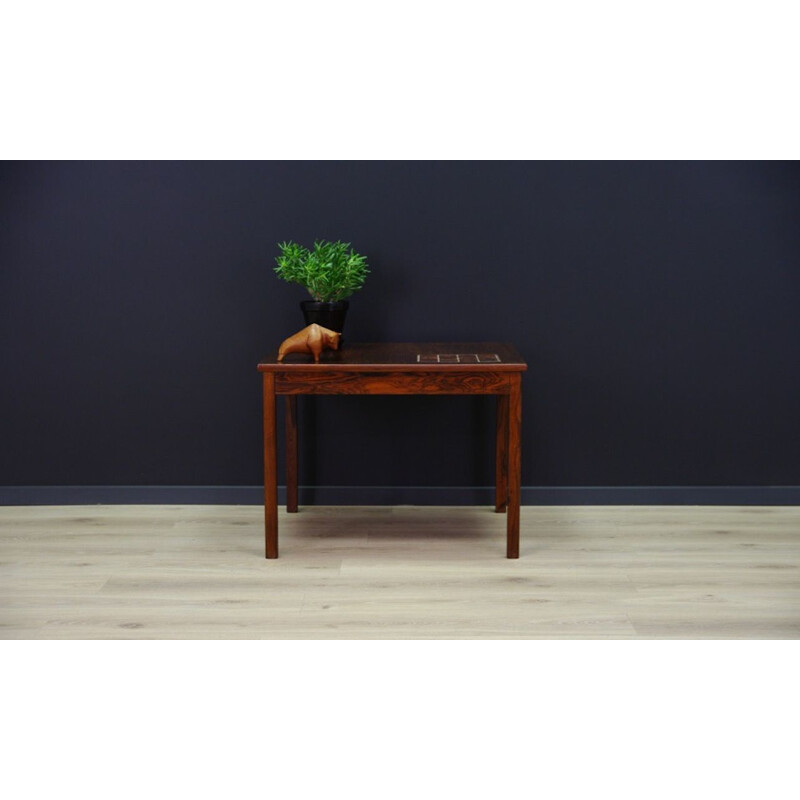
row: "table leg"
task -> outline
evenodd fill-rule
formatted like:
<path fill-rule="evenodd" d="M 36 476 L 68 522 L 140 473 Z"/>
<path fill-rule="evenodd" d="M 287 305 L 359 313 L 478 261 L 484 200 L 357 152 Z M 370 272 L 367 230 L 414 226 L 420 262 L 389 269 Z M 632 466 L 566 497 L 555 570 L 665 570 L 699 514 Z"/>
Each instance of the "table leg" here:
<path fill-rule="evenodd" d="M 503 512 L 507 511 L 508 497 L 508 442 L 509 430 L 508 426 L 509 404 L 509 395 L 497 395 L 496 414 L 496 486 L 495 512 Z"/>
<path fill-rule="evenodd" d="M 508 458 L 508 504 L 507 527 L 507 558 L 519 558 L 520 497 L 521 483 L 521 418 L 522 414 L 521 393 L 521 374 L 515 373 L 510 376 L 509 417 Z"/>
<path fill-rule="evenodd" d="M 298 444 L 297 411 L 297 395 L 286 395 L 285 412 L 286 469 L 286 509 L 288 513 L 298 512 Z"/>
<path fill-rule="evenodd" d="M 277 472 L 276 437 L 276 403 L 274 374 L 270 372 L 263 372 L 263 426 L 264 448 L 264 495 L 265 517 L 265 543 L 267 559 L 278 557 Z"/>

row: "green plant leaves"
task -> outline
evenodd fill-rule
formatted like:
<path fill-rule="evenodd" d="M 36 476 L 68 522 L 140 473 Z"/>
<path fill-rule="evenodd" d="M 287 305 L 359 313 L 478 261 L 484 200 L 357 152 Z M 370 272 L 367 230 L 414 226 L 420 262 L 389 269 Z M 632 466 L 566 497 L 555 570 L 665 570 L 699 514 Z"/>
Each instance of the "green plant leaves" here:
<path fill-rule="evenodd" d="M 315 300 L 323 302 L 335 302 L 345 299 L 362 287 L 369 272 L 366 257 L 355 252 L 349 243 L 338 241 L 315 240 L 312 250 L 292 241 L 278 244 L 281 253 L 276 259 L 277 265 L 274 269 L 278 277 L 289 282 L 295 282 L 305 287 Z"/>

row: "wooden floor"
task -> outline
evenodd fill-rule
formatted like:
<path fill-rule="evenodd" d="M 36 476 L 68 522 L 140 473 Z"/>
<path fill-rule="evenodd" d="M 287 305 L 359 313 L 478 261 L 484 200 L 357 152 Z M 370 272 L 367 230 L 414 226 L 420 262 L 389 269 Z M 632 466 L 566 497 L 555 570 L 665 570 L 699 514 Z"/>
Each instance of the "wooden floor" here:
<path fill-rule="evenodd" d="M 632 639 L 800 639 L 800 507 L 522 507 L 521 559 L 505 559 L 505 517 L 486 508 L 376 507 L 303 507 L 297 515 L 280 510 L 280 559 L 267 561 L 263 556 L 262 508 L 254 506 L 73 506 L 0 508 L 0 639 Z"/>

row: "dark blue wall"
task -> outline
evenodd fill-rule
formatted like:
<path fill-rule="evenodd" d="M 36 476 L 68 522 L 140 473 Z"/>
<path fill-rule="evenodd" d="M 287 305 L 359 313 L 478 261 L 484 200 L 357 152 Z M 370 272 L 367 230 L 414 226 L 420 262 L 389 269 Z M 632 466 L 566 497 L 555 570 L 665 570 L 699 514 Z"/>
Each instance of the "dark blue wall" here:
<path fill-rule="evenodd" d="M 279 281 L 272 272 L 277 241 L 340 237 L 368 256 L 373 272 L 362 291 L 352 297 L 346 333 L 349 340 L 510 340 L 525 357 L 523 483 L 530 486 L 800 485 L 800 168 L 797 163 L 297 162 L 215 162 L 5 163 L 0 172 L 0 365 L 2 369 L 0 485 L 255 485 L 261 481 L 259 358 L 304 324 L 298 306 L 304 290 Z M 492 483 L 493 402 L 487 398 L 318 398 L 305 402 L 301 484 L 388 486 L 478 486 Z"/>

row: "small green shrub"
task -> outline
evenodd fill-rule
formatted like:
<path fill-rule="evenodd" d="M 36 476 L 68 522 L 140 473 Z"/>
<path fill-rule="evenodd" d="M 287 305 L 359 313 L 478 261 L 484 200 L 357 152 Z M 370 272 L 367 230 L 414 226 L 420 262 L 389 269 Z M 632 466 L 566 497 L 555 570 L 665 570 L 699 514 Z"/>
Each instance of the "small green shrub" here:
<path fill-rule="evenodd" d="M 348 243 L 317 240 L 311 250 L 291 241 L 278 244 L 282 254 L 276 258 L 277 265 L 274 269 L 279 278 L 303 285 L 317 302 L 335 302 L 345 299 L 362 287 L 369 270 L 367 266 L 366 257 L 355 252 Z"/>

